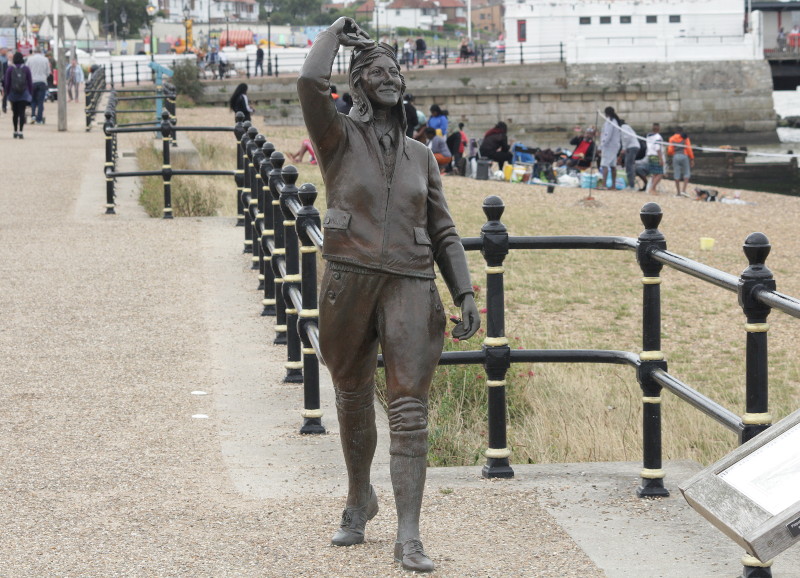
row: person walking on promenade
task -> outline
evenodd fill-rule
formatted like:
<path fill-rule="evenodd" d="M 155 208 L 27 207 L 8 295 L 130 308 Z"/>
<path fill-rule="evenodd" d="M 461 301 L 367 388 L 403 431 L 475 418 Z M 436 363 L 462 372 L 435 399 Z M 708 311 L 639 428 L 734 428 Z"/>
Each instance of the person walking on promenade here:
<path fill-rule="evenodd" d="M 613 107 L 607 106 L 604 112 L 606 120 L 602 130 L 600 142 L 600 152 L 601 156 L 600 163 L 601 179 L 598 185 L 598 191 L 606 188 L 609 168 L 611 172 L 611 188 L 615 188 L 617 168 L 616 170 L 618 155 L 622 144 L 620 126 L 620 120 Z"/>
<path fill-rule="evenodd" d="M 24 139 L 25 108 L 30 105 L 33 92 L 31 70 L 25 65 L 22 53 L 16 52 L 13 56 L 12 65 L 7 68 L 4 80 L 4 94 L 2 106 L 4 112 L 7 112 L 7 103 L 11 102 L 12 114 L 12 119 L 14 130 L 13 139 Z"/>
<path fill-rule="evenodd" d="M 630 125 L 623 120 L 620 120 L 620 124 L 622 148 L 624 155 L 624 165 L 627 177 L 627 188 L 630 190 L 636 190 L 635 178 L 636 176 L 636 158 L 639 152 L 641 144 L 637 135 Z"/>
<path fill-rule="evenodd" d="M 241 112 L 244 114 L 244 121 L 249 121 L 254 110 L 250 104 L 247 96 L 248 86 L 246 83 L 240 83 L 236 88 L 229 101 L 229 107 L 234 113 Z"/>
<path fill-rule="evenodd" d="M 657 186 L 663 177 L 665 162 L 665 155 L 663 138 L 660 134 L 660 123 L 653 123 L 651 132 L 647 134 L 646 138 L 647 146 L 648 171 L 651 176 L 647 184 L 647 190 L 652 194 L 658 194 Z"/>
<path fill-rule="evenodd" d="M 84 81 L 84 76 L 83 69 L 74 57 L 65 72 L 67 79 L 68 102 L 75 101 L 79 101 L 80 86 Z M 73 96 L 73 89 L 74 91 L 74 99 Z"/>
<path fill-rule="evenodd" d="M 31 115 L 33 124 L 42 124 L 45 122 L 44 113 L 44 104 L 48 91 L 47 80 L 52 71 L 50 63 L 46 56 L 42 52 L 42 48 L 38 47 L 34 53 L 28 59 L 26 63 L 31 72 L 32 80 L 32 108 Z"/>
<path fill-rule="evenodd" d="M 685 132 L 682 127 L 678 127 L 675 133 L 670 138 L 668 142 L 667 154 L 672 158 L 673 176 L 676 188 L 676 196 L 683 196 L 688 197 L 687 188 L 691 173 L 691 169 L 694 165 L 694 154 L 689 137 Z"/>
<path fill-rule="evenodd" d="M 263 69 L 264 56 L 264 52 L 263 48 L 259 45 L 256 52 L 256 57 L 254 71 L 254 76 L 262 76 L 262 78 L 264 74 Z"/>
<path fill-rule="evenodd" d="M 390 474 L 399 519 L 393 557 L 407 570 L 430 573 L 435 565 L 425 553 L 420 538 L 419 520 L 426 475 L 428 443 L 427 406 L 430 384 L 442 350 L 446 316 L 434 282 L 434 260 L 464 320 L 452 329 L 453 336 L 464 340 L 476 332 L 480 324 L 464 250 L 445 202 L 437 163 L 428 147 L 405 136 L 406 116 L 402 100 L 406 85 L 391 45 L 375 43 L 351 18 L 342 17 L 318 35 L 301 69 L 297 84 L 304 120 L 315 148 L 326 189 L 327 211 L 323 219 L 325 272 L 321 284 L 319 314 L 319 345 L 334 384 L 342 447 L 348 475 L 348 496 L 339 528 L 331 540 L 335 547 L 363 543 L 366 523 L 378 513 L 378 501 L 369 478 L 377 440 L 374 399 L 378 347 L 384 355 L 390 436 Z M 349 74 L 353 108 L 348 116 L 337 113 L 329 94 L 332 68 L 340 46 L 354 47 Z"/>

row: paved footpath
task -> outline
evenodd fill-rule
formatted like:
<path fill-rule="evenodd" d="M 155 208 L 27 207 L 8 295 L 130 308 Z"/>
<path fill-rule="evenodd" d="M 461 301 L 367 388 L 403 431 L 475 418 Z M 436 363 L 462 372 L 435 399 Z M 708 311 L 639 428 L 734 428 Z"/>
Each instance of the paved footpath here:
<path fill-rule="evenodd" d="M 243 234 L 231 218 L 148 219 L 137 205 L 135 181 L 121 181 L 116 217 L 104 215 L 103 138 L 101 130 L 84 131 L 81 107 L 69 104 L 69 131 L 57 132 L 55 105 L 49 105 L 47 126 L 27 126 L 24 141 L 13 140 L 10 116 L 0 115 L 0 154 L 3 166 L 0 203 L 0 576 L 391 576 L 404 574 L 391 559 L 394 523 L 385 422 L 374 470 L 382 512 L 369 524 L 366 544 L 348 549 L 328 546 L 342 507 L 345 484 L 329 379 L 323 375 L 323 407 L 327 436 L 299 436 L 301 386 L 283 384 L 285 351 L 272 345 L 272 320 L 261 316 L 255 276 L 241 252 Z M 551 576 L 668 577 L 732 576 L 739 572 L 741 551 L 684 504 L 676 485 L 699 468 L 694 463 L 666 463 L 671 498 L 646 502 L 633 497 L 640 464 L 625 463 L 516 466 L 514 481 L 482 481 L 479 467 L 431 469 L 423 514 L 423 539 L 442 576 Z M 791 550 L 775 561 L 774 576 L 800 577 L 800 554 Z"/>

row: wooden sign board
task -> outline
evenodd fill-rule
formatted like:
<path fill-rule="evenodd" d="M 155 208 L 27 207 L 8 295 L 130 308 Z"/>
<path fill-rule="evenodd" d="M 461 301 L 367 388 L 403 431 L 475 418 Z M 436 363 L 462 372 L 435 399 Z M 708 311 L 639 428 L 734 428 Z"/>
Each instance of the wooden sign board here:
<path fill-rule="evenodd" d="M 749 553 L 765 563 L 800 539 L 800 409 L 741 446 L 724 458 L 695 475 L 679 486 L 683 496 L 692 507 Z"/>

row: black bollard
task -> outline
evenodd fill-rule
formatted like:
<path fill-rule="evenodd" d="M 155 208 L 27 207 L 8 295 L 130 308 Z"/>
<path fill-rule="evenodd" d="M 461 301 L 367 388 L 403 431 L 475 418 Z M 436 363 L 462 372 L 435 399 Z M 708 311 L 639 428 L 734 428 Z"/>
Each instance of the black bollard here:
<path fill-rule="evenodd" d="M 640 474 L 640 485 L 637 489 L 637 496 L 642 497 L 662 497 L 669 496 L 669 492 L 664 486 L 663 480 L 665 475 L 662 466 L 661 395 L 661 386 L 652 379 L 652 372 L 656 369 L 668 370 L 661 347 L 660 271 L 664 265 L 652 258 L 651 253 L 653 249 L 666 249 L 665 236 L 657 229 L 663 216 L 660 206 L 655 203 L 648 203 L 640 210 L 640 218 L 645 228 L 638 238 L 637 259 L 642 271 L 643 299 L 642 329 L 643 349 L 640 355 L 640 364 L 637 371 L 637 378 L 643 395 L 642 403 L 643 468 Z"/>
<path fill-rule="evenodd" d="M 749 263 L 748 267 L 741 273 L 738 286 L 738 301 L 746 317 L 746 406 L 745 413 L 742 417 L 743 430 L 740 436 L 740 443 L 744 443 L 770 427 L 772 419 L 768 406 L 768 328 L 767 318 L 771 311 L 770 307 L 758 301 L 757 296 L 760 291 L 773 291 L 777 288 L 772 272 L 764 263 L 771 250 L 771 244 L 764 233 L 752 233 L 746 238 L 743 249 Z M 772 578 L 772 560 L 764 562 L 746 553 L 742 559 L 743 570 L 741 578 Z"/>
<path fill-rule="evenodd" d="M 161 130 L 162 138 L 162 153 L 163 159 L 162 172 L 164 195 L 164 211 L 163 219 L 173 219 L 173 212 L 171 204 L 171 186 L 172 168 L 170 162 L 170 148 L 172 140 L 172 126 L 169 120 L 169 113 L 165 110 L 162 114 Z"/>
<path fill-rule="evenodd" d="M 271 156 L 275 149 L 274 145 L 269 142 L 265 142 L 262 148 L 265 159 L 262 163 L 259 170 L 262 181 L 262 189 L 259 195 L 259 210 L 263 215 L 263 221 L 264 227 L 260 238 L 262 261 L 261 273 L 264 281 L 263 285 L 264 295 L 262 302 L 263 308 L 261 316 L 275 316 L 275 280 L 271 265 L 271 255 L 270 244 L 274 242 L 274 221 L 272 207 L 272 197 L 269 190 L 269 174 L 273 167 L 271 160 Z"/>
<path fill-rule="evenodd" d="M 480 231 L 483 244 L 481 251 L 486 262 L 486 284 L 487 322 L 486 337 L 482 345 L 485 356 L 484 366 L 487 374 L 488 398 L 488 448 L 485 453 L 487 461 L 482 470 L 482 477 L 487 478 L 512 478 L 515 474 L 509 463 L 510 450 L 507 446 L 506 423 L 506 374 L 510 364 L 510 349 L 504 326 L 504 273 L 503 262 L 509 251 L 508 233 L 506 227 L 500 220 L 504 211 L 504 204 L 499 197 L 491 196 L 484 199 L 483 208 L 487 221 Z"/>
<path fill-rule="evenodd" d="M 115 205 L 114 198 L 115 194 L 114 177 L 108 175 L 114 170 L 114 153 L 113 144 L 114 136 L 109 132 L 113 125 L 113 114 L 108 110 L 105 114 L 105 122 L 103 127 L 105 139 L 105 161 L 104 170 L 106 182 L 106 210 L 105 214 L 115 214 Z"/>
<path fill-rule="evenodd" d="M 246 130 L 244 127 L 244 113 L 238 111 L 235 117 L 236 123 L 234 129 L 234 133 L 236 140 L 236 145 L 237 149 L 236 153 L 237 167 L 235 172 L 237 211 L 237 219 L 236 226 L 244 226 L 244 218 L 243 209 L 241 201 L 241 196 L 243 185 L 243 161 L 242 146 L 241 142 Z"/>
<path fill-rule="evenodd" d="M 297 234 L 295 227 L 296 223 L 290 207 L 290 203 L 299 201 L 297 183 L 298 173 L 296 167 L 289 165 L 282 170 L 284 185 L 281 190 L 279 200 L 283 218 L 282 225 L 284 231 L 285 265 L 286 274 L 283 279 L 282 292 L 286 309 L 287 343 L 287 361 L 285 365 L 287 372 L 283 382 L 292 383 L 303 383 L 301 352 L 301 344 L 297 325 L 299 313 L 291 297 L 293 291 L 300 292 L 301 288 L 299 245 Z"/>
<path fill-rule="evenodd" d="M 252 164 L 249 157 L 249 149 L 253 139 L 257 136 L 258 132 L 257 128 L 251 125 L 249 120 L 242 125 L 246 127 L 246 132 L 242 139 L 243 185 L 241 199 L 244 222 L 244 230 L 245 238 L 243 248 L 243 253 L 252 253 L 253 236 L 252 233 L 252 221 L 250 213 L 250 201 L 252 197 Z"/>
<path fill-rule="evenodd" d="M 320 402 L 319 361 L 312 343 L 310 332 L 314 329 L 318 329 L 319 317 L 317 294 L 317 247 L 311 239 L 310 234 L 312 230 L 321 236 L 321 224 L 319 212 L 314 206 L 317 195 L 316 189 L 312 184 L 306 183 L 299 188 L 298 195 L 302 208 L 298 211 L 296 219 L 296 233 L 301 244 L 300 248 L 302 279 L 301 283 L 302 305 L 298 322 L 298 331 L 302 341 L 304 398 L 303 423 L 300 429 L 300 434 L 322 434 L 327 433 L 321 421 L 323 413 Z"/>
<path fill-rule="evenodd" d="M 767 237 L 761 233 L 753 233 L 747 237 L 742 247 L 750 265 L 741 273 L 738 289 L 738 299 L 746 318 L 746 412 L 742 419 L 744 427 L 741 437 L 741 443 L 748 441 L 769 427 L 773 421 L 768 411 L 768 345 L 767 332 L 769 328 L 767 321 L 771 308 L 757 300 L 756 296 L 760 290 L 775 291 L 776 285 L 772 272 L 764 263 L 772 248 Z"/>
<path fill-rule="evenodd" d="M 250 154 L 252 166 L 252 178 L 251 182 L 252 186 L 250 212 L 252 217 L 253 253 L 251 268 L 259 271 L 259 281 L 258 290 L 262 292 L 264 287 L 263 264 L 263 258 L 260 241 L 264 226 L 261 197 L 263 196 L 263 185 L 260 168 L 262 163 L 266 161 L 262 148 L 267 139 L 260 132 L 253 141 L 254 146 Z"/>
<path fill-rule="evenodd" d="M 287 344 L 286 306 L 283 298 L 282 285 L 284 280 L 279 266 L 285 262 L 284 228 L 281 224 L 283 220 L 279 199 L 280 191 L 283 186 L 282 168 L 285 161 L 283 154 L 277 151 L 270 156 L 273 167 L 269 174 L 269 186 L 271 198 L 274 230 L 272 257 L 271 264 L 275 285 L 275 329 L 276 335 L 272 344 Z"/>

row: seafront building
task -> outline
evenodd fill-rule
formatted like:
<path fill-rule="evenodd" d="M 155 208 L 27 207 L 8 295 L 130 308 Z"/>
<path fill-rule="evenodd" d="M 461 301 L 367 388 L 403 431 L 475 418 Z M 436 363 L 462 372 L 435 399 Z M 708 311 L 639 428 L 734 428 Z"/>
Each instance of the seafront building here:
<path fill-rule="evenodd" d="M 506 33 L 505 58 L 507 63 L 529 62 L 562 59 L 569 63 L 660 62 L 734 60 L 758 60 L 764 57 L 762 27 L 763 17 L 761 11 L 748 11 L 744 2 L 728 0 L 507 0 L 505 4 L 505 27 Z"/>

